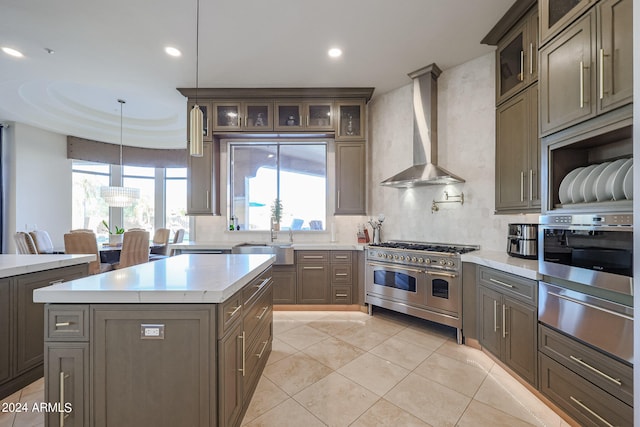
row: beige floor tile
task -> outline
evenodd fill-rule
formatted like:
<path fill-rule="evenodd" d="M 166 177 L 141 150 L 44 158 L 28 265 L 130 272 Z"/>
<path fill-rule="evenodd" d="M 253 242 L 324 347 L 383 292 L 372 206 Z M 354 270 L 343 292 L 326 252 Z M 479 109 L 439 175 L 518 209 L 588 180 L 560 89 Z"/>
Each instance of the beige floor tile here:
<path fill-rule="evenodd" d="M 44 413 L 38 412 L 26 412 L 22 413 L 16 413 L 13 426 L 16 427 L 38 427 L 44 424 Z"/>
<path fill-rule="evenodd" d="M 247 424 L 246 427 L 302 427 L 323 427 L 324 424 L 297 402 L 290 398 L 274 408 Z"/>
<path fill-rule="evenodd" d="M 364 353 L 364 350 L 360 349 L 334 337 L 329 338 L 312 345 L 303 350 L 303 352 L 327 366 L 335 370 L 347 364 Z"/>
<path fill-rule="evenodd" d="M 454 426 L 471 400 L 470 398 L 449 388 L 410 372 L 407 377 L 383 397 L 392 403 L 424 421 L 435 426 Z"/>
<path fill-rule="evenodd" d="M 286 316 L 297 321 L 305 322 L 305 323 L 319 320 L 331 315 L 335 312 L 327 311 L 288 311 Z"/>
<path fill-rule="evenodd" d="M 370 353 L 366 353 L 352 361 L 338 370 L 339 373 L 372 391 L 381 397 L 390 390 L 409 374 L 409 370 L 394 364 Z"/>
<path fill-rule="evenodd" d="M 493 366 L 495 364 L 492 359 L 480 350 L 464 345 L 459 345 L 454 341 L 448 340 L 435 351 L 439 354 L 441 354 L 466 363 L 472 365 L 476 366 L 488 372 Z"/>
<path fill-rule="evenodd" d="M 283 359 L 284 358 L 292 355 L 298 352 L 298 350 L 291 346 L 276 338 L 274 338 L 272 344 L 272 350 L 268 360 L 266 364 L 271 364 Z"/>
<path fill-rule="evenodd" d="M 434 381 L 472 398 L 486 377 L 488 373 L 482 369 L 443 355 L 441 355 L 436 352 L 430 356 L 413 371 L 417 374 Z"/>
<path fill-rule="evenodd" d="M 14 422 L 15 414 L 14 412 L 0 412 L 0 427 L 12 427 Z"/>
<path fill-rule="evenodd" d="M 528 423 L 475 400 L 472 400 L 471 402 L 457 424 L 458 427 L 476 427 L 480 426 L 495 427 L 531 427 L 532 425 Z"/>
<path fill-rule="evenodd" d="M 289 398 L 289 396 L 280 389 L 271 381 L 265 377 L 262 376 L 257 386 L 242 423 L 244 425 L 264 414 Z"/>
<path fill-rule="evenodd" d="M 30 394 L 37 391 L 44 391 L 44 377 L 35 381 L 24 388 L 22 389 L 23 395 L 28 394 Z"/>
<path fill-rule="evenodd" d="M 432 333 L 423 328 L 416 328 L 411 326 L 396 334 L 394 337 L 413 343 L 418 344 L 434 351 L 444 344 L 448 339 L 438 334 Z"/>
<path fill-rule="evenodd" d="M 407 323 L 399 321 L 395 319 L 382 316 L 370 316 L 363 326 L 368 329 L 374 330 L 380 333 L 385 334 L 390 336 L 394 335 L 408 327 Z"/>
<path fill-rule="evenodd" d="M 393 336 L 372 349 L 369 352 L 404 368 L 412 370 L 428 357 L 434 351 L 421 345 L 409 342 Z"/>
<path fill-rule="evenodd" d="M 309 322 L 307 325 L 329 335 L 334 335 L 341 332 L 356 326 L 361 326 L 362 322 L 345 319 L 336 319 L 325 318 Z"/>
<path fill-rule="evenodd" d="M 289 330 L 278 335 L 279 339 L 289 345 L 300 350 L 301 350 L 313 344 L 323 340 L 329 337 L 327 334 L 306 325 L 305 325 Z"/>
<path fill-rule="evenodd" d="M 401 409 L 384 399 L 380 399 L 351 425 L 350 427 L 412 427 L 432 427 L 418 418 Z"/>
<path fill-rule="evenodd" d="M 294 399 L 311 412 L 328 426 L 348 426 L 375 403 L 379 397 L 365 388 L 334 372 L 326 377 L 295 395 Z"/>
<path fill-rule="evenodd" d="M 336 334 L 335 337 L 360 348 L 367 351 L 380 344 L 390 337 L 390 336 L 371 329 L 358 327 L 354 327 Z"/>
<path fill-rule="evenodd" d="M 269 365 L 267 365 L 264 371 L 264 375 L 291 396 L 296 393 L 328 375 L 332 372 L 332 369 L 324 365 L 307 355 L 300 352 Z"/>
<path fill-rule="evenodd" d="M 274 318 L 273 325 L 274 335 L 278 336 L 283 333 L 292 329 L 305 325 L 306 322 L 303 322 L 291 319 L 285 318 L 278 320 Z"/>

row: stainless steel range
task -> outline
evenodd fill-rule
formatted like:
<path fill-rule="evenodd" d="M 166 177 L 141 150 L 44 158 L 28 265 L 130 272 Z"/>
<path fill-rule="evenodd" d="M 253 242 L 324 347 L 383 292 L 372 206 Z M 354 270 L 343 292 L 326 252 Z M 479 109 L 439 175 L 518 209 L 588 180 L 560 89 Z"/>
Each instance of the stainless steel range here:
<path fill-rule="evenodd" d="M 456 328 L 458 344 L 462 342 L 461 330 L 462 326 L 462 268 L 460 258 L 461 254 L 479 249 L 479 246 L 399 241 L 390 241 L 369 246 L 366 253 L 365 290 L 365 302 L 369 304 L 369 314 L 371 314 L 373 305 L 389 309 L 450 326 Z"/>

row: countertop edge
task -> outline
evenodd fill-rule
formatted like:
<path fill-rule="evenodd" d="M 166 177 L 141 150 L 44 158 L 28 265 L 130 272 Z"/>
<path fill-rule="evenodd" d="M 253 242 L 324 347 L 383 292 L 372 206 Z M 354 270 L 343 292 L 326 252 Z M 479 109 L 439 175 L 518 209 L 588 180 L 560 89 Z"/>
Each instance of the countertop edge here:
<path fill-rule="evenodd" d="M 49 270 L 76 265 L 83 264 L 95 261 L 96 256 L 91 254 L 83 255 L 50 255 L 0 255 L 0 278 L 4 278 Z M 13 265 L 3 266 L 12 262 Z M 6 262 L 1 261 L 4 259 Z"/>
<path fill-rule="evenodd" d="M 530 279 L 535 280 L 539 280 L 543 277 L 538 271 L 538 260 L 533 260 L 513 257 L 503 252 L 498 251 L 478 250 L 461 255 L 461 261 L 472 263 L 488 267 Z"/>

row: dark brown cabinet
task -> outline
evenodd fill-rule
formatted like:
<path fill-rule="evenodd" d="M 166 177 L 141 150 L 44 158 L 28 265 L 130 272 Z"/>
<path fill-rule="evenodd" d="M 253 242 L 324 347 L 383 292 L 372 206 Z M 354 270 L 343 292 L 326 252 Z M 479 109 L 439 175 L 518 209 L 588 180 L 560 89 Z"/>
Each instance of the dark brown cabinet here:
<path fill-rule="evenodd" d="M 302 102 L 278 101 L 275 104 L 275 130 L 283 131 L 306 130 L 317 130 L 334 131 L 334 126 L 333 101 L 319 100 L 317 101 L 306 101 Z"/>
<path fill-rule="evenodd" d="M 273 279 L 273 304 L 296 304 L 296 295 L 297 273 L 295 265 L 290 266 L 286 265 L 276 265 L 272 267 L 273 271 L 272 277 Z"/>
<path fill-rule="evenodd" d="M 365 105 L 364 101 L 359 101 L 337 100 L 335 106 L 338 123 L 337 122 L 336 141 L 355 140 L 364 140 L 366 136 Z"/>
<path fill-rule="evenodd" d="M 328 304 L 330 301 L 330 297 L 329 252 L 327 251 L 300 251 L 296 253 L 297 275 L 297 302 L 300 304 Z"/>
<path fill-rule="evenodd" d="M 219 208 L 217 188 L 216 182 L 217 176 L 217 166 L 219 161 L 217 149 L 217 142 L 203 142 L 203 157 L 198 157 L 188 156 L 187 161 L 187 215 L 213 215 L 218 214 Z"/>
<path fill-rule="evenodd" d="M 522 92 L 514 96 L 496 109 L 496 199 L 495 203 L 496 211 L 501 213 L 539 211 L 541 202 L 540 191 L 540 140 L 538 136 L 538 85 L 534 84 Z"/>
<path fill-rule="evenodd" d="M 481 346 L 498 357 L 510 368 L 524 379 L 535 386 L 537 379 L 537 308 L 535 303 L 537 292 L 537 282 L 480 266 L 479 271 L 477 294 L 478 306 L 478 338 Z"/>
<path fill-rule="evenodd" d="M 543 45 L 550 40 L 567 26 L 582 13 L 594 4 L 598 0 L 539 0 L 540 30 L 540 44 Z"/>
<path fill-rule="evenodd" d="M 258 101 L 246 102 L 238 100 L 222 101 L 213 102 L 213 108 L 214 124 L 213 128 L 214 132 L 235 131 L 251 130 L 252 131 L 268 131 L 273 130 L 273 103 L 270 101 Z"/>
<path fill-rule="evenodd" d="M 540 50 L 540 121 L 541 135 L 545 136 L 632 102 L 632 0 L 607 0 L 599 3 Z"/>
<path fill-rule="evenodd" d="M 362 215 L 366 214 L 366 147 L 364 142 L 336 142 L 336 189 L 335 214 L 344 215 Z"/>
<path fill-rule="evenodd" d="M 11 327 L 11 312 L 10 289 L 11 283 L 10 279 L 1 279 L 0 282 L 0 385 L 11 378 L 11 350 L 13 346 L 11 340 L 12 336 Z"/>

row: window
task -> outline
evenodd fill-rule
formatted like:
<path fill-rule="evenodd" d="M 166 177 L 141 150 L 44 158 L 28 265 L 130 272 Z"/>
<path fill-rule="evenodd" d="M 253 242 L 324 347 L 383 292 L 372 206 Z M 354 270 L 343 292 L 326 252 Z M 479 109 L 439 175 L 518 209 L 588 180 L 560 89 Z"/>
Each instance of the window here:
<path fill-rule="evenodd" d="M 140 189 L 140 199 L 132 206 L 123 208 L 123 226 L 126 230 L 132 228 L 141 228 L 147 230 L 153 230 L 155 227 L 155 168 L 145 167 L 139 167 L 123 166 L 123 186 Z"/>
<path fill-rule="evenodd" d="M 165 227 L 175 231 L 181 228 L 185 230 L 184 240 L 189 241 L 189 219 L 186 215 L 187 207 L 186 201 L 187 187 L 187 172 L 186 168 L 167 168 L 165 171 Z"/>
<path fill-rule="evenodd" d="M 109 185 L 109 165 L 105 164 L 84 162 L 82 161 L 73 161 L 72 172 L 73 177 L 72 200 L 72 229 L 88 229 L 95 230 L 100 240 L 104 242 L 108 240 L 107 232 L 100 225 L 103 220 L 108 220 L 109 216 L 109 208 L 100 195 L 100 187 Z"/>
<path fill-rule="evenodd" d="M 269 230 L 271 217 L 278 213 L 274 208 L 279 200 L 281 208 L 279 222 L 282 229 L 322 231 L 326 229 L 327 201 L 327 141 L 302 142 L 277 141 L 253 142 L 233 142 L 229 144 L 230 213 L 241 230 Z"/>

